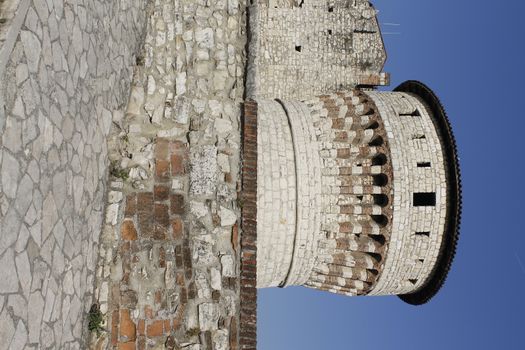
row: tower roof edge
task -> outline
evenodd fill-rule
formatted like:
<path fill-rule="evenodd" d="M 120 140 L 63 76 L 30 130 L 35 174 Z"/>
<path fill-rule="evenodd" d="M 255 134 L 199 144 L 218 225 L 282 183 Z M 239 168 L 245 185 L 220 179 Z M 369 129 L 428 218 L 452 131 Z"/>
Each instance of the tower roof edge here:
<path fill-rule="evenodd" d="M 409 93 L 420 99 L 431 111 L 432 119 L 440 136 L 442 142 L 442 146 L 446 157 L 446 174 L 448 198 L 449 198 L 446 215 L 446 223 L 444 239 L 439 253 L 438 260 L 430 276 L 424 285 L 413 293 L 398 295 L 402 300 L 413 305 L 421 305 L 426 303 L 436 295 L 444 284 L 453 261 L 459 236 L 462 204 L 461 182 L 459 162 L 457 148 L 455 140 L 449 120 L 444 108 L 436 94 L 426 85 L 418 81 L 413 80 L 409 80 L 398 86 L 394 91 Z"/>

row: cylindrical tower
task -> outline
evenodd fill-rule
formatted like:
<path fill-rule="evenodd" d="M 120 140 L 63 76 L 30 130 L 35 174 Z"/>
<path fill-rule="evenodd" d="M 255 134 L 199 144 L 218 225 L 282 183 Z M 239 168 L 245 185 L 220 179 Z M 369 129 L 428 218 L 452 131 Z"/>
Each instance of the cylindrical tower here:
<path fill-rule="evenodd" d="M 412 304 L 422 304 L 429 300 L 443 284 L 454 254 L 458 231 L 460 211 L 460 179 L 454 139 L 444 110 L 435 94 L 421 82 L 408 81 L 391 92 L 365 91 L 356 90 L 323 96 L 307 101 L 258 100 L 257 277 L 257 287 L 300 285 L 346 295 L 400 295 L 402 299 Z"/>

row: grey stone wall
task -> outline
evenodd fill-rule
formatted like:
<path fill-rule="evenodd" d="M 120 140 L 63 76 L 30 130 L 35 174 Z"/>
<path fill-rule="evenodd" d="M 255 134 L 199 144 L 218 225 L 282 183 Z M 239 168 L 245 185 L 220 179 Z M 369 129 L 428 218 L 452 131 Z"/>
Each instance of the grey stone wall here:
<path fill-rule="evenodd" d="M 126 105 L 135 55 L 143 38 L 146 0 L 99 1 L 95 0 L 37 0 L 2 2 L 7 20 L 0 29 L 0 261 L 0 349 L 78 349 L 83 347 L 82 333 L 87 328 L 84 316 L 92 301 L 93 279 L 101 225 L 108 164 L 106 140 L 114 113 Z"/>
<path fill-rule="evenodd" d="M 381 72 L 386 58 L 386 54 L 376 16 L 376 12 L 367 0 L 346 1 L 340 0 L 329 1 L 313 0 L 298 1 L 290 0 L 277 1 L 273 0 L 257 0 L 250 8 L 250 35 L 247 89 L 247 95 L 253 98 L 269 98 L 299 99 L 354 88 L 357 84 L 372 85 L 387 85 L 389 76 Z"/>

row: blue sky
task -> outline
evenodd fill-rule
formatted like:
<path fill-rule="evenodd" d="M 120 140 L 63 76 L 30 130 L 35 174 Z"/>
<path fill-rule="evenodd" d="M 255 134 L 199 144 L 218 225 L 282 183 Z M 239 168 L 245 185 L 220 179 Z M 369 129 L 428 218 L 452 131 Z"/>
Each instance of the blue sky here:
<path fill-rule="evenodd" d="M 381 23 L 399 23 L 400 27 L 383 25 L 383 31 L 402 34 L 385 34 L 388 58 L 385 70 L 392 75 L 392 88 L 405 80 L 418 79 L 433 88 L 446 108 L 454 129 L 460 152 L 464 195 L 460 244 L 453 268 L 443 289 L 429 304 L 418 307 L 409 306 L 395 297 L 371 297 L 349 298 L 298 287 L 283 289 L 265 289 L 259 291 L 258 350 L 389 349 L 525 349 L 525 226 L 521 219 L 525 219 L 524 150 L 522 134 L 525 129 L 525 113 L 521 103 L 525 100 L 524 73 L 525 32 L 522 23 L 525 12 L 525 2 L 516 0 L 501 1 L 431 0 L 374 0 Z"/>

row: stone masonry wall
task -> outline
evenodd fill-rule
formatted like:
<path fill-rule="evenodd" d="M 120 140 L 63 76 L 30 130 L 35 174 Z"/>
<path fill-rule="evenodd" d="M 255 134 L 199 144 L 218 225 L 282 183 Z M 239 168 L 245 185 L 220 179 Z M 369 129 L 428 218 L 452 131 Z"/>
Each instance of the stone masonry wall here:
<path fill-rule="evenodd" d="M 306 281 L 315 264 L 318 238 L 321 218 L 321 204 L 319 200 L 321 189 L 321 166 L 315 131 L 311 122 L 309 109 L 305 104 L 298 102 L 259 100 L 258 147 L 258 164 L 260 181 L 258 183 L 258 268 L 257 279 L 259 288 L 274 286 L 300 285 Z"/>
<path fill-rule="evenodd" d="M 113 118 L 127 103 L 135 55 L 143 39 L 146 0 L 99 1 L 95 0 L 20 0 L 1 2 L 0 51 L 0 265 L 0 349 L 75 349 L 86 348 L 83 338 L 87 325 L 85 314 L 91 306 L 95 266 L 98 250 L 98 239 L 102 222 L 108 163 L 106 140 Z"/>
<path fill-rule="evenodd" d="M 411 292 L 424 285 L 436 263 L 441 248 L 447 211 L 446 178 L 443 152 L 440 140 L 428 110 L 416 97 L 406 93 L 369 92 L 365 93 L 374 101 L 382 117 L 389 138 L 392 160 L 395 195 L 394 200 L 394 212 L 391 237 L 383 271 L 377 284 L 370 294 L 374 295 L 389 294 L 403 294 Z M 414 193 L 435 193 L 435 205 L 416 206 Z"/>
<path fill-rule="evenodd" d="M 301 285 L 345 295 L 396 295 L 412 293 L 425 285 L 436 265 L 443 241 L 447 211 L 446 175 L 442 145 L 428 107 L 415 96 L 398 92 L 367 92 L 353 90 L 318 97 L 303 102 L 259 101 L 258 188 L 258 287 Z M 317 154 L 319 165 L 308 154 L 308 149 Z M 315 222 L 315 210 L 320 216 L 320 222 Z M 308 174 L 298 175 L 307 168 Z"/>
<path fill-rule="evenodd" d="M 392 176 L 389 145 L 380 113 L 370 99 L 360 91 L 354 90 L 349 92 L 326 95 L 307 102 L 311 109 L 315 127 L 318 131 L 319 150 L 322 161 L 322 237 L 319 243 L 318 261 L 306 285 L 318 289 L 346 295 L 366 295 L 374 285 L 382 271 L 383 259 L 387 253 L 392 217 L 393 199 Z"/>
<path fill-rule="evenodd" d="M 322 96 L 316 99 L 300 102 L 259 100 L 258 157 L 258 271 L 257 275 L 258 287 L 301 285 L 348 295 L 365 294 L 373 287 L 382 268 L 382 259 L 386 254 L 392 218 L 393 197 L 389 149 L 385 129 L 378 111 L 370 98 L 355 89 L 349 92 Z"/>
<path fill-rule="evenodd" d="M 253 98 L 265 98 L 300 99 L 337 91 L 348 90 L 360 84 L 369 85 L 387 85 L 389 81 L 388 75 L 382 72 L 386 55 L 375 10 L 367 0 L 350 1 L 346 0 L 282 0 L 256 0 L 250 8 L 250 20 L 249 71 L 247 83 L 247 95 Z"/>
<path fill-rule="evenodd" d="M 96 296 L 108 333 L 92 334 L 91 349 L 241 349 L 244 326 L 241 322 L 240 239 L 239 219 L 242 202 L 236 195 L 240 188 L 240 120 L 244 89 L 245 5 L 242 1 L 156 0 L 148 11 L 147 33 L 143 52 L 137 61 L 129 104 L 125 113 L 115 120 L 109 144 L 111 164 L 112 191 L 109 193 L 97 274 Z"/>
<path fill-rule="evenodd" d="M 281 104 L 276 101 L 258 101 L 258 138 L 257 151 L 258 159 L 257 220 L 258 242 L 257 287 L 264 287 L 279 286 L 286 280 L 292 261 L 296 231 L 297 189 L 294 148 L 287 116 Z"/>

